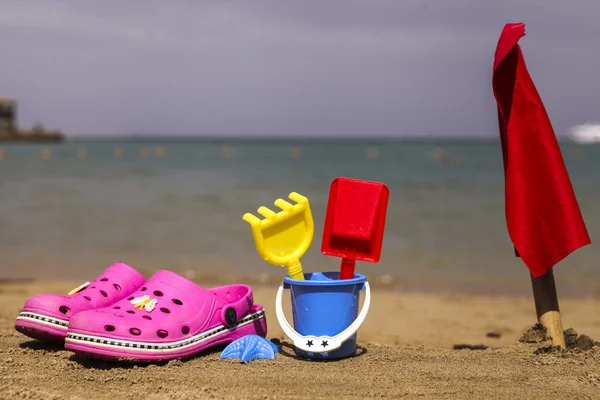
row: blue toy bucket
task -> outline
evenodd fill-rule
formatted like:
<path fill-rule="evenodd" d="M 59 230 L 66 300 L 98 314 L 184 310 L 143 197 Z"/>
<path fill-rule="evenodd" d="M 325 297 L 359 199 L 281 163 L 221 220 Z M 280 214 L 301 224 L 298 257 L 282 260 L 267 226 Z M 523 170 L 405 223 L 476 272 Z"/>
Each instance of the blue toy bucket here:
<path fill-rule="evenodd" d="M 340 359 L 353 355 L 356 350 L 357 331 L 364 320 L 370 305 L 370 290 L 365 275 L 355 274 L 353 279 L 339 280 L 339 272 L 316 272 L 304 274 L 306 280 L 297 280 L 286 276 L 277 294 L 276 305 L 276 314 L 280 325 L 288 337 L 294 342 L 296 354 L 301 357 L 316 359 Z M 282 305 L 282 294 L 284 289 L 290 289 L 291 302 L 293 318 L 293 329 L 289 324 L 283 314 Z M 361 290 L 366 290 L 363 308 L 359 315 L 359 294 Z"/>

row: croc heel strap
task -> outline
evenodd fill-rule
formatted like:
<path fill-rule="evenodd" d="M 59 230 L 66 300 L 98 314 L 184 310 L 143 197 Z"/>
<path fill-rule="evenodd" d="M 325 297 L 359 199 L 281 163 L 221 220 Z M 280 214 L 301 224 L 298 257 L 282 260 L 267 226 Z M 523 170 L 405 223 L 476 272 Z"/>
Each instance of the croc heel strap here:
<path fill-rule="evenodd" d="M 219 300 L 223 300 L 224 305 L 221 312 L 221 321 L 224 326 L 233 326 L 239 319 L 241 317 L 245 315 L 252 309 L 254 302 L 252 290 L 250 286 L 239 284 L 235 285 L 227 285 L 207 290 L 213 293 Z M 239 297 L 238 301 L 232 303 L 226 300 L 233 296 Z"/>

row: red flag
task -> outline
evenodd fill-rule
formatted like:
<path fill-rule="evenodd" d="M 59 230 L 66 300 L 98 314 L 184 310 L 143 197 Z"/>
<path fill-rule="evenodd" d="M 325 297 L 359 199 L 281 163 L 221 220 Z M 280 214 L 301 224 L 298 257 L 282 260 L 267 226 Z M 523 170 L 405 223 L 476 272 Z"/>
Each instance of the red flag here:
<path fill-rule="evenodd" d="M 492 84 L 498 107 L 499 127 L 504 161 L 505 181 L 505 208 L 508 231 L 517 253 L 536 278 L 542 275 L 575 250 L 591 243 L 551 124 L 541 99 L 529 74 L 518 42 L 525 34 L 525 25 L 521 23 L 505 24 L 497 45 L 493 71 Z"/>

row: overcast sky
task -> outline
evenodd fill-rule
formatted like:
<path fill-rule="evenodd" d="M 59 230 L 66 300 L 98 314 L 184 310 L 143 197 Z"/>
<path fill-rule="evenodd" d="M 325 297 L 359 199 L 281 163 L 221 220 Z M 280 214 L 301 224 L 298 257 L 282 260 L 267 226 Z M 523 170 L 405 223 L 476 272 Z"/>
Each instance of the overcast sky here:
<path fill-rule="evenodd" d="M 361 0 L 291 0 L 269 1 L 135 0 L 19 1 L 0 0 L 0 94 L 18 98 L 20 105 L 20 124 L 29 128 L 36 120 L 72 135 L 145 133 L 262 135 L 403 136 L 497 136 L 496 106 L 491 89 L 491 71 L 496 43 L 505 22 L 525 22 L 527 34 L 520 42 L 531 74 L 543 99 L 558 135 L 564 134 L 571 126 L 600 120 L 600 0 Z"/>

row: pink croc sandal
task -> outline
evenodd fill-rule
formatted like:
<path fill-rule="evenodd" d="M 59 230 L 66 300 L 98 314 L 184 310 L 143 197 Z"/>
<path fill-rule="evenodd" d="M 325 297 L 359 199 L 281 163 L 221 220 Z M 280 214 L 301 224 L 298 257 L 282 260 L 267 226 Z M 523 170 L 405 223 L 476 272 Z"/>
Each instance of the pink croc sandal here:
<path fill-rule="evenodd" d="M 256 334 L 265 337 L 267 330 L 264 308 L 260 305 L 254 304 L 252 290 L 248 285 L 236 284 L 206 289 L 170 271 L 161 270 L 148 280 L 142 288 L 128 298 L 118 302 L 112 307 L 82 312 L 74 316 L 71 320 L 65 344 L 65 348 L 76 353 L 101 358 L 121 358 L 137 360 L 164 360 L 187 357 L 206 349 L 220 344 L 229 343 L 245 335 Z"/>
<path fill-rule="evenodd" d="M 142 274 L 124 263 L 116 262 L 104 271 L 97 279 L 90 283 L 86 283 L 75 289 L 67 295 L 55 294 L 39 294 L 31 297 L 26 301 L 22 310 L 17 317 L 14 328 L 21 333 L 32 338 L 49 341 L 62 342 L 67 335 L 68 326 L 72 318 L 79 312 L 108 306 L 130 295 L 141 287 L 146 281 Z"/>

